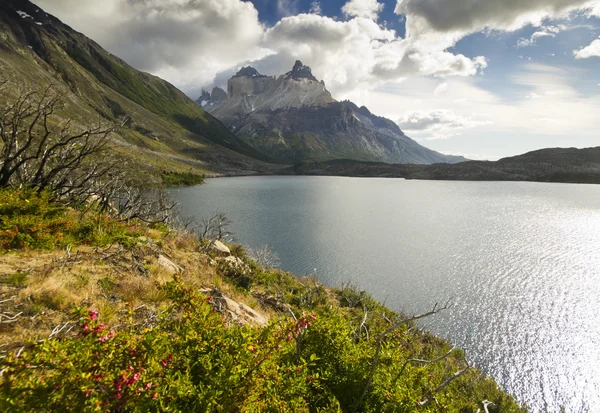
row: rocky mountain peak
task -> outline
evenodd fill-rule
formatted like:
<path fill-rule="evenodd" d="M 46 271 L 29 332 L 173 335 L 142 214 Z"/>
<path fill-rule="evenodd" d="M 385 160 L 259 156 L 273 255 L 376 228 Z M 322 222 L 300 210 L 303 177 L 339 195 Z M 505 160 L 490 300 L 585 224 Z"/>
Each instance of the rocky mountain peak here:
<path fill-rule="evenodd" d="M 250 66 L 246 67 L 243 67 L 239 70 L 237 74 L 233 76 L 234 78 L 245 77 L 253 78 L 260 77 L 266 77 L 258 72 L 255 68 L 254 68 Z"/>
<path fill-rule="evenodd" d="M 307 79 L 315 81 L 319 81 L 313 75 L 310 67 L 305 65 L 299 60 L 297 60 L 291 72 L 288 72 L 285 76 L 290 77 L 296 80 L 303 79 Z"/>

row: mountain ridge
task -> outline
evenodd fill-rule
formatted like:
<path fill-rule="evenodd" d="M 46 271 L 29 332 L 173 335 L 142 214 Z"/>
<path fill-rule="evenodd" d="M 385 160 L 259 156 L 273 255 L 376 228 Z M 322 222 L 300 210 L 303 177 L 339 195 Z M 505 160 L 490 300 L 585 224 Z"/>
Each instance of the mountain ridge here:
<path fill-rule="evenodd" d="M 214 88 L 212 93 L 204 92 L 196 102 L 219 119 L 249 145 L 283 163 L 292 163 L 310 160 L 351 159 L 366 161 L 383 161 L 393 163 L 408 163 L 427 164 L 439 162 L 463 162 L 466 158 L 443 155 L 422 146 L 404 134 L 397 124 L 388 119 L 374 115 L 364 106 L 360 108 L 351 101 L 336 101 L 326 88 L 325 83 L 314 76 L 311 69 L 300 61 L 296 61 L 291 71 L 279 76 L 264 76 L 252 67 L 244 67 L 228 81 L 226 93 L 222 88 Z"/>
<path fill-rule="evenodd" d="M 497 161 L 469 161 L 456 164 L 404 165 L 370 162 L 359 162 L 351 160 L 334 160 L 326 162 L 306 162 L 298 164 L 285 170 L 285 174 L 300 175 L 374 177 L 384 177 L 423 180 L 503 181 L 523 181 L 600 184 L 600 147 L 580 148 L 547 148 L 533 151 L 520 155 L 503 158 Z"/>

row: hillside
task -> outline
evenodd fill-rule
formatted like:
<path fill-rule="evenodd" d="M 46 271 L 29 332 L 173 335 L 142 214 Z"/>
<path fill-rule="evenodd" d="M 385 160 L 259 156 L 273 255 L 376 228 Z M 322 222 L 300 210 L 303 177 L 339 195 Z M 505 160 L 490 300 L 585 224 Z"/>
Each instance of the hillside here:
<path fill-rule="evenodd" d="M 424 165 L 395 165 L 384 163 L 358 162 L 347 160 L 324 162 L 301 163 L 286 170 L 287 174 L 308 175 L 330 175 L 372 177 L 396 177 L 410 179 L 443 180 L 496 181 L 528 181 L 578 183 L 589 183 L 600 184 L 600 147 L 583 149 L 569 148 L 555 148 L 533 151 L 519 156 L 504 158 L 494 162 L 486 161 L 472 161 L 451 165 L 444 164 Z"/>
<path fill-rule="evenodd" d="M 213 89 L 212 93 L 204 92 L 197 102 L 219 119 L 249 145 L 283 163 L 291 163 L 310 160 L 319 161 L 343 158 L 366 161 L 382 161 L 392 163 L 404 163 L 427 164 L 438 162 L 454 163 L 464 161 L 462 157 L 447 156 L 423 147 L 405 135 L 395 123 L 390 120 L 374 115 L 365 107 L 360 107 L 348 101 L 339 102 L 332 98 L 324 83 L 314 77 L 310 68 L 297 61 L 291 71 L 281 76 L 264 76 L 252 67 L 244 67 L 228 81 L 227 91 L 217 88 Z"/>
<path fill-rule="evenodd" d="M 467 363 L 468 355 L 415 326 L 413 319 L 385 308 L 366 293 L 350 286 L 334 289 L 323 286 L 313 278 L 299 279 L 280 270 L 260 266 L 245 249 L 163 226 L 151 226 L 137 221 L 121 222 L 91 208 L 81 212 L 48 201 L 46 193 L 39 196 L 29 191 L 2 189 L 0 197 L 0 287 L 0 410 L 7 412 L 70 411 L 112 411 L 135 412 L 162 411 L 223 412 L 365 412 L 400 411 L 476 413 L 486 406 L 490 413 L 524 411 L 492 381 Z M 454 309 L 432 305 L 431 314 Z"/>
<path fill-rule="evenodd" d="M 143 168 L 152 172 L 163 170 L 185 171 L 211 175 L 269 173 L 274 167 L 264 161 L 270 160 L 240 140 L 219 121 L 202 109 L 175 87 L 159 78 L 136 70 L 117 57 L 110 54 L 98 44 L 72 29 L 27 0 L 0 0 L 0 83 L 8 81 L 0 90 L 0 100 L 10 102 L 20 93 L 31 91 L 43 91 L 51 84 L 55 93 L 64 95 L 65 108 L 61 115 L 74 120 L 82 126 L 99 121 L 120 123 L 126 121 L 119 133 L 120 139 L 115 141 L 115 151 L 124 154 Z"/>

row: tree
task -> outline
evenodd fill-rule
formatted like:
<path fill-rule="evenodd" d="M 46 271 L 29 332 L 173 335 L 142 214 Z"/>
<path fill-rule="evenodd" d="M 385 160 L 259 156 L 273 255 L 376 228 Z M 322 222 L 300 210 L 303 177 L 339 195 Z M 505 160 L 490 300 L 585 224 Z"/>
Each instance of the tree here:
<path fill-rule="evenodd" d="M 40 192 L 47 191 L 56 201 L 75 206 L 79 206 L 90 203 L 99 205 L 100 209 L 120 219 L 138 219 L 148 222 L 168 222 L 175 205 L 168 198 L 163 188 L 151 187 L 134 178 L 125 161 L 107 155 L 112 137 L 123 125 L 103 124 L 99 121 L 94 127 L 74 127 L 71 119 L 61 121 L 58 115 L 64 99 L 49 86 L 41 93 L 33 91 L 20 94 L 16 100 L 0 110 L 0 187 L 28 187 Z M 1 89 L 8 82 L 0 82 Z"/>
<path fill-rule="evenodd" d="M 93 156 L 101 153 L 109 142 L 110 136 L 117 128 L 113 125 L 105 126 L 99 123 L 96 127 L 88 128 L 78 131 L 73 130 L 71 119 L 56 125 L 52 125 L 52 119 L 61 103 L 61 96 L 52 93 L 52 87 L 48 87 L 42 94 L 31 92 L 21 94 L 14 103 L 8 105 L 0 111 L 0 187 L 17 186 L 25 186 L 35 188 L 39 191 L 47 190 L 57 197 L 66 198 L 80 194 L 92 181 L 107 175 L 113 165 L 91 162 Z"/>

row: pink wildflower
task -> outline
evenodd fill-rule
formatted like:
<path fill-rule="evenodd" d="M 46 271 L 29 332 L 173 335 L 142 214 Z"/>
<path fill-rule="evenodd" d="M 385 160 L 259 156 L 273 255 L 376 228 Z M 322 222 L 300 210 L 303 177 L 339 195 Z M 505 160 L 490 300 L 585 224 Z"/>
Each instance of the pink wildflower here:
<path fill-rule="evenodd" d="M 98 311 L 94 310 L 95 309 L 90 309 L 89 312 L 89 316 L 92 321 L 96 319 L 97 319 L 98 315 L 99 315 Z"/>

